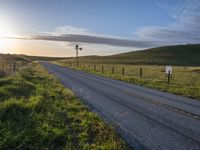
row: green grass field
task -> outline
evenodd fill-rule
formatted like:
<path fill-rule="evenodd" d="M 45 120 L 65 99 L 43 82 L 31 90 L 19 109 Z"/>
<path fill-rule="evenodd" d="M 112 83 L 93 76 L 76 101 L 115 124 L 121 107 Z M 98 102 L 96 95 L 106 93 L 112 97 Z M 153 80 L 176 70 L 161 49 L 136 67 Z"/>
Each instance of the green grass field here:
<path fill-rule="evenodd" d="M 71 91 L 65 88 L 51 75 L 49 75 L 39 64 L 35 63 L 27 66 L 14 75 L 8 77 L 0 78 L 0 149 L 4 150 L 11 149 L 67 149 L 65 150 L 94 149 L 117 150 L 128 149 L 127 145 L 122 140 L 115 132 L 111 126 L 105 123 L 92 112 L 80 101 L 77 98 Z"/>
<path fill-rule="evenodd" d="M 139 65 L 137 64 L 144 65 L 165 65 L 186 66 L 200 66 L 200 44 L 191 44 L 187 45 L 182 45 L 170 46 L 158 47 L 145 50 L 138 51 L 134 51 L 126 53 L 119 54 L 108 56 L 89 56 L 81 57 L 79 58 L 80 62 L 90 63 L 111 64 L 126 64 Z M 74 62 L 74 58 L 68 58 L 67 61 L 70 62 Z"/>
<path fill-rule="evenodd" d="M 75 58 L 68 58 L 64 60 L 53 61 L 61 65 L 72 67 L 78 69 L 101 75 L 124 81 L 136 84 L 169 92 L 188 97 L 195 98 L 200 100 L 200 44 L 189 44 L 185 45 L 167 46 L 154 48 L 146 50 L 129 52 L 127 53 L 119 54 L 108 56 L 91 56 L 79 57 L 79 67 L 77 68 L 75 62 L 76 62 Z M 173 75 L 170 79 L 170 83 L 167 83 L 167 78 L 165 74 L 165 65 L 173 65 Z M 140 67 L 143 71 L 142 78 L 140 78 Z M 122 75 L 122 68 L 126 69 L 125 70 L 125 75 Z M 104 66 L 104 71 L 102 74 L 102 66 Z M 114 73 L 112 73 L 112 67 L 114 67 Z M 97 66 L 95 71 L 94 66 Z"/>
<path fill-rule="evenodd" d="M 177 66 L 173 67 L 173 74 L 171 79 L 170 77 L 170 83 L 168 83 L 168 78 L 166 77 L 165 70 L 165 66 L 155 65 L 138 65 L 106 64 L 99 64 L 95 63 L 85 64 L 85 68 L 83 63 L 82 61 L 82 66 L 80 68 L 81 63 L 80 63 L 78 68 L 70 65 L 72 64 L 67 61 L 69 60 L 64 60 L 66 61 L 57 61 L 57 63 L 64 66 L 68 66 L 74 68 L 97 74 L 124 81 L 140 85 L 165 91 L 179 95 L 182 95 L 188 97 L 195 98 L 200 100 L 200 67 L 187 67 Z M 140 68 L 142 68 L 142 79 L 140 76 Z M 122 68 L 125 68 L 124 73 L 126 74 L 122 75 Z M 102 66 L 104 66 L 104 70 L 102 74 Z M 112 67 L 114 67 L 114 73 L 112 73 Z M 96 70 L 95 71 L 94 66 L 96 66 Z"/>

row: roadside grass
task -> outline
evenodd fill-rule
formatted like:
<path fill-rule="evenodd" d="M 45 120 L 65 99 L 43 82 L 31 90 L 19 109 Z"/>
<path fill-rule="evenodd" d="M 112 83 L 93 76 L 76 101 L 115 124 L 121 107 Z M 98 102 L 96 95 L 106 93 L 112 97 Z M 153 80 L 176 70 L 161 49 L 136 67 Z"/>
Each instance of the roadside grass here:
<path fill-rule="evenodd" d="M 26 66 L 29 61 L 28 59 L 21 55 L 16 55 L 4 54 L 0 54 L 0 78 L 12 75 L 13 74 L 18 70 L 24 66 Z"/>
<path fill-rule="evenodd" d="M 76 67 L 67 61 L 56 61 L 57 64 L 77 69 L 100 75 L 127 82 L 160 90 L 192 98 L 199 99 L 200 101 L 200 67 L 191 67 L 173 66 L 173 74 L 171 78 L 170 79 L 170 83 L 168 83 L 168 79 L 165 73 L 165 66 L 155 65 L 138 65 L 106 64 L 102 64 L 92 63 L 88 64 L 80 63 L 79 67 Z M 140 77 L 140 68 L 142 68 L 142 77 Z M 122 68 L 124 68 L 124 75 L 122 75 Z M 112 73 L 112 67 L 114 67 L 114 73 Z M 102 65 L 103 67 L 103 73 L 102 70 Z"/>
<path fill-rule="evenodd" d="M 123 140 L 115 133 L 114 128 L 102 121 L 97 115 L 92 112 L 80 101 L 77 98 L 72 92 L 61 85 L 57 80 L 38 64 L 34 63 L 19 71 L 16 75 L 0 79 L 0 149 L 42 149 L 66 149 L 68 150 L 91 149 L 120 150 L 129 149 Z"/>

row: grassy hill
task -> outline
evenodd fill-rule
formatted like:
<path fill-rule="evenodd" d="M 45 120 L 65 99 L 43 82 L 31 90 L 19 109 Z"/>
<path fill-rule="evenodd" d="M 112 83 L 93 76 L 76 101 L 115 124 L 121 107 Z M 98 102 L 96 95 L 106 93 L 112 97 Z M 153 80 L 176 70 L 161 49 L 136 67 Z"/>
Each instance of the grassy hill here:
<path fill-rule="evenodd" d="M 54 57 L 38 56 L 31 56 L 19 54 L 0 54 L 0 62 L 5 61 L 11 62 L 12 61 L 32 61 L 37 60 L 46 61 L 50 61 L 57 60 L 66 59 L 66 57 Z"/>
<path fill-rule="evenodd" d="M 102 63 L 113 64 L 134 64 L 163 65 L 168 65 L 189 66 L 199 66 L 200 64 L 200 44 L 187 44 L 189 45 L 184 45 L 168 46 L 153 48 L 145 50 L 129 52 L 127 53 L 118 54 L 109 56 L 96 56 L 98 55 L 80 57 L 79 60 L 80 62 L 91 63 L 99 63 L 104 64 Z M 13 60 L 17 61 L 22 60 L 42 60 L 47 61 L 62 60 L 66 60 L 71 62 L 75 62 L 75 58 L 71 57 L 70 58 L 62 57 L 54 57 L 34 56 L 18 55 L 0 54 L 0 60 L 4 59 L 5 60 Z"/>
<path fill-rule="evenodd" d="M 9 54 L 0 54 L 0 62 L 6 62 L 21 61 L 27 61 L 30 60 L 26 57 L 28 56 L 23 55 L 19 55 L 11 54 L 13 55 Z"/>
<path fill-rule="evenodd" d="M 31 60 L 35 60 L 46 61 L 50 61 L 59 60 L 66 59 L 66 57 L 53 57 L 39 56 L 25 56 Z"/>
<path fill-rule="evenodd" d="M 89 56 L 80 58 L 80 62 L 81 61 L 92 63 L 102 63 L 123 64 L 147 64 L 168 65 L 190 66 L 199 66 L 200 64 L 200 44 L 190 44 L 186 45 L 168 46 L 153 48 L 149 49 L 140 51 L 136 51 L 125 53 L 115 55 L 107 56 Z"/>
<path fill-rule="evenodd" d="M 132 62 L 146 63 L 151 64 L 167 64 L 186 65 L 200 65 L 200 44 L 197 44 L 193 45 L 185 45 L 169 46 L 154 48 L 146 50 L 133 52 L 126 53 L 110 56 L 107 58 L 118 59 L 128 59 Z"/>

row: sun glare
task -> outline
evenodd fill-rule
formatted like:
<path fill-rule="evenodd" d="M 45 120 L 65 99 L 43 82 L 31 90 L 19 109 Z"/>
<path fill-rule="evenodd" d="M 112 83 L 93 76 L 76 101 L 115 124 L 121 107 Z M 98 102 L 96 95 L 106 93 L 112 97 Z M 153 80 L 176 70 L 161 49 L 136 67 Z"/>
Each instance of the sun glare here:
<path fill-rule="evenodd" d="M 10 40 L 7 38 L 14 36 L 14 31 L 12 25 L 11 27 L 11 23 L 10 25 L 7 20 L 1 17 L 0 18 L 0 53 L 5 52 L 7 51 L 8 47 L 10 47 L 12 44 L 12 40 Z"/>
<path fill-rule="evenodd" d="M 14 31 L 15 33 L 14 28 L 13 22 L 12 24 L 9 19 L 10 18 L 6 18 L 4 15 L 3 17 L 0 13 L 0 37 L 5 37 L 14 36 Z"/>
<path fill-rule="evenodd" d="M 8 24 L 7 24 L 4 22 L 0 20 L 0 37 L 5 37 L 13 35 L 13 31 L 12 27 Z"/>

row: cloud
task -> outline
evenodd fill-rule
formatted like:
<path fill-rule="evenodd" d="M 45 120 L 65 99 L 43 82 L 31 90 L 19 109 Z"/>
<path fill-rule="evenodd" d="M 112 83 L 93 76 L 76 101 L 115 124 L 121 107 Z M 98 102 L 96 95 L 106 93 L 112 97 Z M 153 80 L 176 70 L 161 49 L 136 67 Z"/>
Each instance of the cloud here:
<path fill-rule="evenodd" d="M 121 47 L 132 47 L 140 49 L 143 48 L 155 47 L 155 42 L 151 41 L 147 41 L 141 40 L 142 41 L 128 39 L 121 37 L 107 35 L 103 34 L 99 34 L 91 32 L 89 30 L 82 28 L 78 28 L 71 26 L 65 26 L 63 27 L 59 27 L 54 30 L 56 31 L 50 32 L 40 32 L 37 34 L 21 36 L 11 37 L 6 37 L 9 38 L 19 39 L 32 40 L 40 40 L 51 41 L 64 42 L 69 43 L 66 45 L 70 45 L 69 42 L 73 44 L 78 43 L 97 44 L 114 46 Z"/>
<path fill-rule="evenodd" d="M 139 29 L 134 33 L 134 37 L 132 39 L 128 39 L 123 37 L 114 36 L 103 34 L 95 33 L 83 28 L 79 28 L 71 26 L 65 26 L 56 28 L 53 32 L 40 32 L 36 34 L 14 37 L 6 37 L 11 38 L 33 40 L 41 40 L 50 41 L 65 42 L 69 46 L 76 44 L 84 43 L 89 45 L 94 44 L 107 45 L 114 46 L 119 48 L 123 47 L 128 48 L 136 48 L 141 49 L 159 46 L 179 44 L 196 43 L 200 42 L 200 0 L 181 0 L 175 7 L 171 9 L 170 15 L 176 20 L 167 26 L 161 27 L 163 26 L 149 26 Z M 170 11 L 170 6 L 165 2 L 161 4 L 159 0 L 155 5 L 161 6 Z"/>
<path fill-rule="evenodd" d="M 173 9 L 171 13 L 172 17 L 179 19 L 180 18 L 184 18 L 185 16 L 192 15 L 193 13 L 197 14 L 195 13 L 199 13 L 200 1 L 198 0 L 181 0 Z"/>
<path fill-rule="evenodd" d="M 100 44 L 116 46 L 125 47 L 133 47 L 144 48 L 151 47 L 155 45 L 155 43 L 151 41 L 136 41 L 127 39 L 123 39 L 115 38 L 105 37 L 93 35 L 86 35 L 68 34 L 62 34 L 60 35 L 32 35 L 30 36 L 30 40 L 44 40 L 53 41 L 70 42 L 85 43 Z"/>
<path fill-rule="evenodd" d="M 62 26 L 64 27 L 60 27 L 56 28 L 54 32 L 49 32 L 49 34 L 53 35 L 57 35 L 57 36 L 65 34 L 69 34 L 82 35 L 97 35 L 93 33 L 88 30 L 83 28 L 79 28 L 71 26 Z"/>
<path fill-rule="evenodd" d="M 172 11 L 172 17 L 176 18 L 176 21 L 165 27 L 159 27 L 151 26 L 142 28 L 138 30 L 135 34 L 138 39 L 142 40 L 146 40 L 157 41 L 158 43 L 162 43 L 163 45 L 176 44 L 196 43 L 200 43 L 200 1 L 198 0 L 185 0 L 184 2 L 177 4 L 173 10 Z"/>
<path fill-rule="evenodd" d="M 186 18 L 182 20 L 182 19 L 178 22 L 167 27 L 146 27 L 141 29 L 137 31 L 136 35 L 137 35 L 139 39 L 148 40 L 153 40 L 159 42 L 168 44 L 195 43 L 199 43 L 200 41 L 200 27 L 199 25 L 200 17 L 193 17 L 195 18 L 189 17 L 191 18 Z"/>

